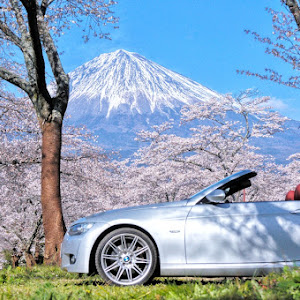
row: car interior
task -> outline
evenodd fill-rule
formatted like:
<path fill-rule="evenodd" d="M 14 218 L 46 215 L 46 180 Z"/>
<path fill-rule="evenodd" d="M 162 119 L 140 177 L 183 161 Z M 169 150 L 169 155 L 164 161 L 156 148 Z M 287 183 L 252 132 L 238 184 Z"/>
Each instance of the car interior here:
<path fill-rule="evenodd" d="M 238 202 L 240 202 L 240 198 L 242 191 L 251 186 L 251 183 L 250 178 L 254 178 L 257 174 L 256 172 L 252 172 L 247 174 L 229 182 L 218 188 L 225 191 L 226 199 L 225 203 Z"/>

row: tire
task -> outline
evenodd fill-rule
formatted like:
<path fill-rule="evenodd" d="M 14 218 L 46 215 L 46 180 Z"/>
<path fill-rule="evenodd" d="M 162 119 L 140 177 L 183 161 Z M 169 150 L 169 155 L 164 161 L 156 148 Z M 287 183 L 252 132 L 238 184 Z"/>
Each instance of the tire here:
<path fill-rule="evenodd" d="M 99 274 L 107 283 L 122 286 L 131 285 L 144 284 L 150 280 L 154 274 L 157 264 L 157 250 L 151 239 L 145 233 L 133 228 L 119 228 L 109 233 L 102 239 L 97 248 L 95 256 L 95 262 L 97 271 Z"/>

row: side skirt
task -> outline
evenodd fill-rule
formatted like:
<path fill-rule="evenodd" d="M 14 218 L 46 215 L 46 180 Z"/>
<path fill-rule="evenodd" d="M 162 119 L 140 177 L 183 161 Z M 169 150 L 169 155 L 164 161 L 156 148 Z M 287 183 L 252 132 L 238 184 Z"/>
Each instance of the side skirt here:
<path fill-rule="evenodd" d="M 293 262 L 285 262 L 263 263 L 227 264 L 161 264 L 161 276 L 201 276 L 205 277 L 228 276 L 259 276 L 267 274 L 271 272 L 281 271 L 285 266 L 292 267 L 300 267 L 300 261 Z"/>

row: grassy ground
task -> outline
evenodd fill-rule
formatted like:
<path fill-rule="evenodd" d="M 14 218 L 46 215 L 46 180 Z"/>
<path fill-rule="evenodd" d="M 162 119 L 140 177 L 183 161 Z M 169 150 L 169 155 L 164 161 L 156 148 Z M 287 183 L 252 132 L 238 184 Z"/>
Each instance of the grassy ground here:
<path fill-rule="evenodd" d="M 300 269 L 291 270 L 287 269 L 281 274 L 270 274 L 269 276 L 261 278 L 242 279 L 234 278 L 226 279 L 222 278 L 218 279 L 186 278 L 156 278 L 151 284 L 146 286 L 116 287 L 104 285 L 99 276 L 91 277 L 68 273 L 58 268 L 52 267 L 43 267 L 39 266 L 31 269 L 25 268 L 8 269 L 0 271 L 0 300 L 5 299 L 36 299 L 40 300 L 57 299 L 151 299 L 159 300 L 166 299 L 265 299 L 300 299 Z"/>

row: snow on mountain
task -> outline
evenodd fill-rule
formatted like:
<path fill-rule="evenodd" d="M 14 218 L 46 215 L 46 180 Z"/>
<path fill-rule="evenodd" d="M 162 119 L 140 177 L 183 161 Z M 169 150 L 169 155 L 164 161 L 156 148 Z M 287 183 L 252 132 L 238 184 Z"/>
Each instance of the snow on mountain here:
<path fill-rule="evenodd" d="M 217 93 L 188 78 L 167 69 L 153 62 L 148 60 L 141 55 L 123 50 L 119 50 L 114 52 L 101 55 L 79 67 L 69 74 L 71 81 L 70 107 L 68 112 L 76 119 L 81 119 L 88 115 L 105 115 L 108 119 L 114 111 L 119 111 L 135 114 L 151 114 L 155 112 L 163 113 L 168 109 L 175 110 L 185 104 L 189 104 L 197 100 L 204 100 L 208 97 L 220 97 Z"/>
<path fill-rule="evenodd" d="M 141 55 L 123 50 L 119 50 L 114 52 L 101 55 L 79 67 L 69 74 L 70 78 L 70 100 L 67 111 L 70 116 L 69 122 L 74 125 L 85 125 L 99 136 L 98 142 L 106 149 L 120 150 L 122 154 L 127 155 L 132 154 L 140 145 L 134 140 L 136 133 L 142 130 L 149 130 L 151 126 L 160 124 L 171 118 L 178 122 L 181 106 L 199 101 L 204 101 L 209 98 L 222 96 L 198 83 L 148 60 Z M 284 132 L 278 134 L 272 139 L 257 140 L 255 144 L 261 146 L 263 154 L 272 154 L 281 162 L 285 162 L 286 158 L 300 148 L 299 128 L 300 122 L 292 121 L 286 123 L 289 129 Z M 180 127 L 182 131 L 174 133 L 185 135 L 184 129 Z"/>

